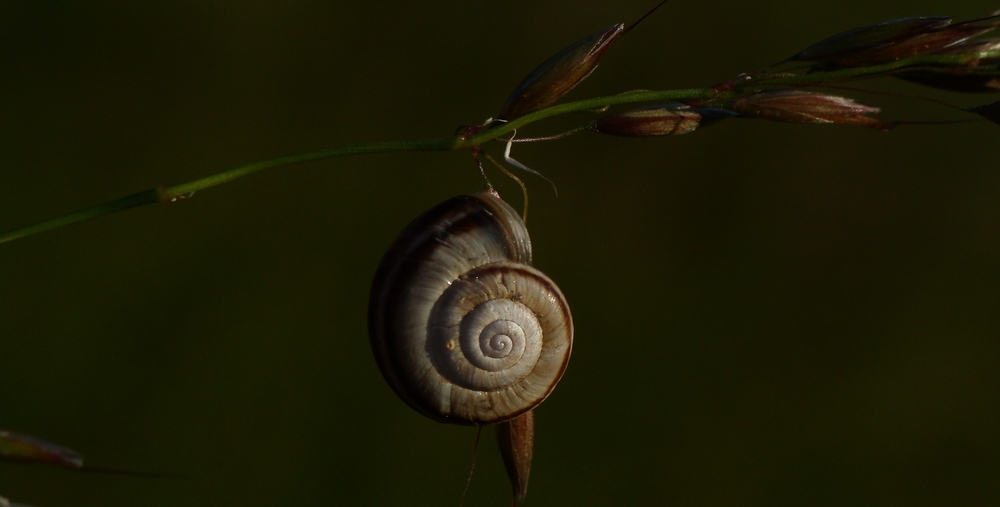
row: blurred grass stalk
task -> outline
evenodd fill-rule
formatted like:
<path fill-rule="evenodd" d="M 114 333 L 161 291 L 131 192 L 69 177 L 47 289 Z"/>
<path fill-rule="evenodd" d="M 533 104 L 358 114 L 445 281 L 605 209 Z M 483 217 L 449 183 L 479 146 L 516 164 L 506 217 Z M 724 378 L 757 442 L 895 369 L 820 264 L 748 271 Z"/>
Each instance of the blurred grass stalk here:
<path fill-rule="evenodd" d="M 161 186 L 28 226 L 0 233 L 0 243 L 4 243 L 89 219 L 145 205 L 171 203 L 190 197 L 196 192 L 220 185 L 263 170 L 311 161 L 365 154 L 431 151 L 455 151 L 476 147 L 510 134 L 522 127 L 548 118 L 575 112 L 590 112 L 624 104 L 637 104 L 664 101 L 698 101 L 702 104 L 722 108 L 745 92 L 815 86 L 890 75 L 895 71 L 933 71 L 939 67 L 960 68 L 969 64 L 970 56 L 963 54 L 918 56 L 883 64 L 835 70 L 807 72 L 769 72 L 755 76 L 743 75 L 735 80 L 711 87 L 654 91 L 629 92 L 618 95 L 599 97 L 545 108 L 507 122 L 493 122 L 489 126 L 467 137 L 462 135 L 446 138 L 390 142 L 378 142 L 343 146 L 256 162 L 238 167 L 203 178 L 173 186 Z M 988 56 L 1000 59 L 1000 47 L 989 52 Z"/>
<path fill-rule="evenodd" d="M 24 504 L 13 503 L 3 497 L 0 497 L 0 507 L 32 507 Z"/>
<path fill-rule="evenodd" d="M 611 44 L 627 31 L 621 23 L 575 42 L 538 66 L 518 85 L 505 102 L 498 120 L 488 119 L 483 124 L 460 128 L 454 136 L 447 138 L 349 145 L 255 162 L 186 183 L 154 188 L 59 217 L 0 234 L 1 243 L 115 212 L 149 204 L 170 203 L 190 197 L 196 192 L 267 169 L 309 161 L 364 154 L 471 149 L 477 155 L 482 144 L 496 140 L 512 141 L 517 129 L 547 118 L 574 112 L 603 112 L 611 106 L 662 101 L 678 101 L 682 104 L 661 106 L 674 111 L 651 126 L 647 111 L 618 117 L 616 127 L 603 133 L 631 136 L 685 134 L 697 128 L 700 117 L 679 130 L 675 120 L 690 113 L 679 113 L 678 105 L 730 111 L 737 116 L 795 123 L 845 123 L 887 130 L 897 124 L 864 116 L 880 109 L 855 102 L 848 98 L 793 90 L 892 75 L 934 88 L 963 92 L 1000 92 L 1000 39 L 973 40 L 1000 26 L 1000 11 L 983 18 L 952 24 L 952 17 L 914 17 L 900 18 L 842 32 L 819 42 L 781 62 L 710 87 L 656 91 L 637 91 L 550 106 L 593 72 Z M 996 123 L 995 103 L 964 110 Z"/>

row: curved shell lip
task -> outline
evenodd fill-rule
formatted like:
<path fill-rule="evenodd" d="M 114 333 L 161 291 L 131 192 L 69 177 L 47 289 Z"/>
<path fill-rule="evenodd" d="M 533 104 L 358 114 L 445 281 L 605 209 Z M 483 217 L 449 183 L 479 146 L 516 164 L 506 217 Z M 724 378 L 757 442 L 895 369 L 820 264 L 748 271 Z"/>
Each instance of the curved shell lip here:
<path fill-rule="evenodd" d="M 568 303 L 554 282 L 530 265 L 530 240 L 518 214 L 508 205 L 491 194 L 481 193 L 456 197 L 429 210 L 408 225 L 388 250 L 378 268 L 371 290 L 369 304 L 369 337 L 379 370 L 395 393 L 414 410 L 435 421 L 466 425 L 494 424 L 512 419 L 532 409 L 548 397 L 567 367 L 572 347 L 573 325 Z M 515 262 L 529 270 L 541 274 L 553 288 L 561 310 L 565 316 L 564 331 L 567 338 L 555 380 L 540 396 L 535 392 L 530 404 L 515 408 L 504 406 L 502 402 L 483 402 L 491 408 L 470 418 L 438 409 L 439 405 L 427 401 L 426 389 L 429 383 L 424 379 L 413 382 L 414 374 L 405 373 L 409 361 L 399 357 L 397 351 L 407 346 L 399 334 L 402 324 L 413 318 L 416 312 L 412 310 L 402 311 L 392 306 L 418 292 L 412 272 L 423 262 L 422 255 L 434 248 L 450 248 L 446 235 L 469 232 L 482 227 L 495 231 L 504 239 L 489 248 L 502 252 L 502 256 L 488 249 L 477 262 L 481 265 Z M 445 281 L 435 280 L 448 285 L 458 279 L 458 274 Z M 486 397 L 491 391 L 470 391 Z"/>

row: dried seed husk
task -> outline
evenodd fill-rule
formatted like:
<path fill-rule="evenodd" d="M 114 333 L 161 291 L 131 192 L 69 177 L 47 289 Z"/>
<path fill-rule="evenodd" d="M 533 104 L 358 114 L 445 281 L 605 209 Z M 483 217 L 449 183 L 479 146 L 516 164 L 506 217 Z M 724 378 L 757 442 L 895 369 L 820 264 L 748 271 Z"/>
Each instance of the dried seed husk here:
<path fill-rule="evenodd" d="M 867 115 L 881 111 L 878 107 L 860 103 L 845 97 L 798 90 L 769 90 L 756 92 L 740 97 L 733 101 L 731 108 L 742 116 L 792 123 L 810 123 L 817 124 L 834 123 L 858 125 L 881 130 L 888 130 L 891 126 Z"/>
<path fill-rule="evenodd" d="M 499 446 L 507 472 L 511 482 L 513 496 L 519 502 L 523 502 L 526 494 L 534 445 L 534 416 L 533 411 L 529 411 L 516 418 L 497 425 L 497 436 Z"/>
<path fill-rule="evenodd" d="M 809 47 L 792 57 L 791 60 L 813 62 L 833 61 L 853 56 L 859 53 L 885 47 L 937 28 L 948 26 L 952 22 L 952 17 L 903 17 L 845 31 L 827 38 Z"/>
<path fill-rule="evenodd" d="M 737 113 L 720 109 L 704 108 L 693 108 L 684 104 L 675 103 L 649 106 L 633 109 L 598 119 L 591 123 L 591 130 L 604 134 L 631 137 L 678 135 L 685 134 L 725 118 L 735 116 Z"/>
<path fill-rule="evenodd" d="M 498 117 L 503 120 L 510 120 L 538 110 L 553 103 L 590 75 L 596 68 L 600 59 L 613 42 L 623 34 L 625 24 L 617 24 L 591 35 L 567 47 L 535 68 L 515 89 L 508 98 Z"/>

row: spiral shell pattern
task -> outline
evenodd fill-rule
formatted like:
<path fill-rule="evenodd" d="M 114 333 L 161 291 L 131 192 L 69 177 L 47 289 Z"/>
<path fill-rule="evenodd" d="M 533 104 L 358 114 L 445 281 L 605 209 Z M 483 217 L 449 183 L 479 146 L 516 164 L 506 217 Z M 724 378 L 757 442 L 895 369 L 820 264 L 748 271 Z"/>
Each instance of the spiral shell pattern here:
<path fill-rule="evenodd" d="M 381 372 L 395 392 L 414 409 L 435 420 L 461 424 L 489 424 L 509 420 L 536 406 L 547 397 L 563 374 L 571 352 L 573 328 L 569 307 L 560 290 L 547 276 L 531 266 L 531 244 L 525 225 L 513 209 L 493 194 L 483 193 L 455 197 L 429 210 L 407 226 L 383 257 L 372 285 L 369 307 L 369 331 L 372 348 Z"/>

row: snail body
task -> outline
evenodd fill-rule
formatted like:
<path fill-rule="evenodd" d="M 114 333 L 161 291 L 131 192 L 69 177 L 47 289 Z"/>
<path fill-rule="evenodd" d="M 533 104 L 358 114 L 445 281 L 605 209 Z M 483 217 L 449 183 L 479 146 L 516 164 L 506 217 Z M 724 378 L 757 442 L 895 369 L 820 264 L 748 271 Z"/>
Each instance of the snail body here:
<path fill-rule="evenodd" d="M 396 394 L 415 410 L 436 421 L 460 424 L 480 425 L 506 422 L 532 409 L 548 396 L 566 369 L 572 346 L 573 325 L 569 307 L 559 288 L 546 275 L 531 266 L 531 245 L 526 227 L 517 213 L 497 196 L 486 192 L 452 198 L 430 209 L 408 225 L 385 253 L 372 284 L 369 305 L 369 336 L 378 367 Z"/>

